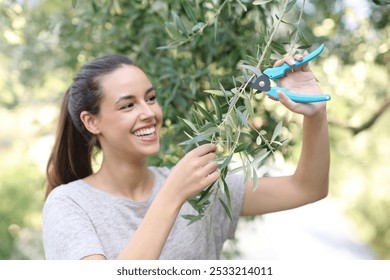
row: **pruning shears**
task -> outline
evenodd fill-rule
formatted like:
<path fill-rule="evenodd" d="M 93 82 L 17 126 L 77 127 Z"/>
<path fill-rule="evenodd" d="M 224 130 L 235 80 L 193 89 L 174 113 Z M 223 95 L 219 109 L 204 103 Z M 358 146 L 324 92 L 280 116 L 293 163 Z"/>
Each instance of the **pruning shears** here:
<path fill-rule="evenodd" d="M 286 89 L 281 87 L 271 87 L 271 81 L 283 77 L 286 72 L 290 70 L 298 67 L 306 63 L 320 55 L 324 48 L 324 44 L 320 44 L 322 45 L 314 51 L 303 57 L 302 61 L 295 61 L 295 64 L 292 66 L 286 63 L 280 66 L 272 68 L 267 68 L 263 73 L 257 68 L 252 66 L 246 65 L 241 65 L 241 67 L 247 69 L 251 71 L 256 75 L 248 82 L 248 86 L 252 88 L 266 93 L 267 96 L 272 99 L 277 101 L 279 98 L 277 91 L 281 91 L 285 93 L 292 101 L 302 103 L 309 103 L 329 101 L 332 97 L 328 94 L 318 95 L 307 95 L 295 94 L 290 92 Z"/>

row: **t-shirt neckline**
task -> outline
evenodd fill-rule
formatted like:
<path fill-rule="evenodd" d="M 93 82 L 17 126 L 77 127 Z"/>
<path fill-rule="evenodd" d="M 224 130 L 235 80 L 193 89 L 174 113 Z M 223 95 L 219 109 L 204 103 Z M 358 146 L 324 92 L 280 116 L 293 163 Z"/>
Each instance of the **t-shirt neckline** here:
<path fill-rule="evenodd" d="M 157 192 L 158 185 L 162 178 L 158 178 L 159 174 L 154 170 L 156 169 L 152 167 L 148 167 L 151 172 L 152 172 L 154 177 L 153 186 L 151 191 L 149 195 L 145 200 L 141 201 L 134 201 L 122 196 L 102 190 L 91 185 L 83 179 L 78 180 L 83 186 L 96 193 L 98 193 L 106 197 L 106 198 L 110 198 L 119 201 L 125 202 L 126 204 L 130 204 L 134 206 L 140 206 L 149 205 L 154 198 Z"/>

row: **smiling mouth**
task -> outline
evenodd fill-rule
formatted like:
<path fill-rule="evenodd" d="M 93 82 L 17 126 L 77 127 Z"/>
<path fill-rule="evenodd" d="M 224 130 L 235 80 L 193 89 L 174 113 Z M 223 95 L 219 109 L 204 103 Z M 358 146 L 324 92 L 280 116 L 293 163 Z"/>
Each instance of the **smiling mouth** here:
<path fill-rule="evenodd" d="M 142 138 L 154 136 L 156 132 L 156 129 L 153 125 L 153 127 L 142 129 L 136 131 L 132 134 L 135 135 L 137 137 Z"/>

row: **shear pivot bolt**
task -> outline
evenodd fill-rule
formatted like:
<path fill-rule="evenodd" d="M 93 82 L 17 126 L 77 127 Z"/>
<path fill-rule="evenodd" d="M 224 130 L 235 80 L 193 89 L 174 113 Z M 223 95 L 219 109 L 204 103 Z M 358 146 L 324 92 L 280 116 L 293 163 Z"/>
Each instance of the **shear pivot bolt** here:
<path fill-rule="evenodd" d="M 264 81 L 260 81 L 259 84 L 260 87 L 264 87 L 265 86 L 265 82 Z"/>

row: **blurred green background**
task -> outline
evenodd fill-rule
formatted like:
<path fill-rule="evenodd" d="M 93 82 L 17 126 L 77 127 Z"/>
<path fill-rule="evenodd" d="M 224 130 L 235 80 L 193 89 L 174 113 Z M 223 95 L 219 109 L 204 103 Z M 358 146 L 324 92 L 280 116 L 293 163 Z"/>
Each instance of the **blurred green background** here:
<path fill-rule="evenodd" d="M 152 164 L 173 164 L 183 152 L 177 147 L 180 137 L 177 116 L 186 116 L 193 101 L 205 99 L 204 89 L 218 89 L 219 82 L 228 88 L 232 84 L 231 77 L 239 73 L 237 66 L 240 61 L 249 61 L 256 56 L 269 27 L 273 25 L 284 1 L 270 1 L 263 5 L 252 5 L 253 1 L 237 0 L 192 1 L 126 0 L 57 1 L 33 0 L 0 0 L 0 245 L 0 259 L 43 259 L 40 213 L 44 198 L 45 182 L 45 166 L 53 140 L 61 97 L 79 66 L 97 56 L 109 53 L 123 53 L 133 58 L 157 86 L 159 99 L 164 111 L 165 121 L 162 138 L 161 154 L 151 160 Z M 320 43 L 325 42 L 326 50 L 312 66 L 324 91 L 333 95 L 328 106 L 332 154 L 330 196 L 355 227 L 360 239 L 374 250 L 379 259 L 390 259 L 390 135 L 389 131 L 390 113 L 390 79 L 389 0 L 330 0 L 290 1 L 289 11 L 273 42 L 271 58 L 278 58 L 295 43 L 302 47 L 312 44 L 311 50 Z M 284 161 L 297 163 L 300 145 L 300 119 L 269 100 L 256 98 L 259 126 L 272 128 L 280 119 L 284 120 L 289 143 L 279 152 Z M 302 22 L 297 23 L 304 3 Z M 176 43 L 174 48 L 157 48 Z"/>

